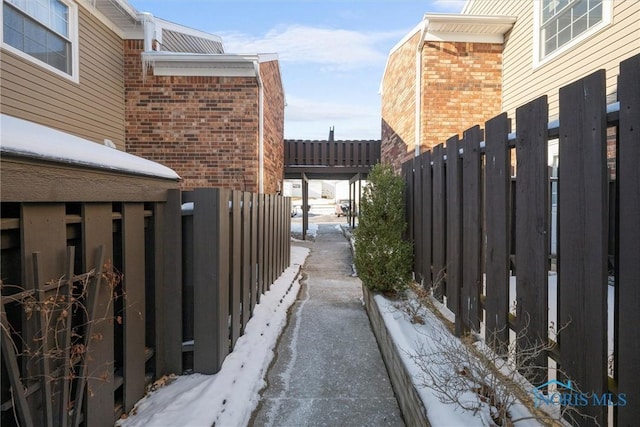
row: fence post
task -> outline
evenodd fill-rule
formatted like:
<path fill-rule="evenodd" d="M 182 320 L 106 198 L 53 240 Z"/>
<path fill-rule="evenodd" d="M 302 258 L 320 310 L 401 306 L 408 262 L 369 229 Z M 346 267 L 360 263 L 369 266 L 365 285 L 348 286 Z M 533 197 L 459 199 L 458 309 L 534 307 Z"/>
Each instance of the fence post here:
<path fill-rule="evenodd" d="M 252 268 L 251 257 L 252 242 L 251 235 L 251 194 L 243 191 L 242 196 L 242 332 L 243 333 L 251 315 L 253 306 L 251 304 L 251 272 Z"/>
<path fill-rule="evenodd" d="M 432 258 L 433 256 L 432 286 L 434 286 L 434 295 L 439 301 L 443 302 L 443 296 L 448 294 L 446 286 L 445 274 L 446 268 L 446 224 L 447 220 L 446 213 L 446 182 L 443 145 L 441 144 L 434 147 L 433 156 L 433 234 Z"/>
<path fill-rule="evenodd" d="M 432 248 L 432 231 L 431 227 L 432 215 L 432 179 L 431 152 L 427 151 L 421 155 L 421 192 L 420 196 L 422 203 L 421 221 L 422 237 L 422 269 L 423 283 L 425 287 L 431 286 L 432 280 L 431 270 Z"/>
<path fill-rule="evenodd" d="M 122 226 L 123 288 L 124 293 L 123 316 L 124 347 L 123 352 L 124 406 L 125 413 L 131 410 L 137 401 L 144 395 L 145 385 L 145 255 L 144 207 L 142 203 L 124 203 L 123 208 Z"/>
<path fill-rule="evenodd" d="M 242 245 L 241 202 L 241 192 L 235 190 L 231 192 L 232 205 L 231 214 L 231 232 L 229 237 L 229 241 L 232 254 L 232 259 L 230 260 L 231 276 L 230 290 L 231 312 L 231 348 L 235 347 L 236 342 L 240 335 L 241 317 L 241 294 L 242 254 Z"/>
<path fill-rule="evenodd" d="M 448 139 L 446 149 L 447 156 L 446 169 L 446 214 L 447 218 L 446 227 L 446 252 L 447 304 L 450 310 L 456 315 L 455 330 L 457 335 L 461 335 L 465 330 L 466 321 L 461 310 L 462 266 L 462 193 L 461 170 L 461 160 L 459 154 L 459 144 L 458 135 Z"/>
<path fill-rule="evenodd" d="M 110 286 L 99 287 L 95 312 L 98 319 L 92 327 L 93 333 L 103 338 L 98 341 L 92 342 L 92 354 L 87 363 L 91 378 L 87 378 L 87 386 L 93 393 L 85 399 L 84 424 L 89 425 L 102 425 L 113 420 L 114 414 L 114 395 L 113 391 L 114 375 L 113 369 L 114 353 L 114 327 L 112 322 L 113 316 L 113 295 Z M 83 266 L 86 271 L 96 265 L 95 252 L 100 246 L 104 246 L 103 258 L 105 262 L 113 262 L 113 234 L 112 203 L 82 203 Z M 89 290 L 88 300 L 94 300 L 93 291 Z M 99 378 L 103 373 L 105 381 Z"/>
<path fill-rule="evenodd" d="M 560 89 L 559 101 L 560 115 L 558 210 L 558 264 L 559 324 L 569 324 L 559 335 L 562 367 L 571 380 L 576 382 L 584 392 L 602 394 L 607 388 L 607 282 L 608 206 L 607 201 L 608 179 L 606 152 L 606 77 L 603 69 Z M 597 418 L 599 423 L 606 423 L 606 407 L 592 405 L 585 408 L 585 412 Z"/>
<path fill-rule="evenodd" d="M 620 103 L 620 113 L 618 133 L 617 172 L 618 216 L 615 221 L 619 224 L 616 241 L 618 242 L 616 263 L 617 269 L 616 327 L 618 332 L 618 341 L 615 350 L 617 357 L 615 364 L 616 377 L 618 381 L 618 392 L 637 397 L 628 400 L 626 407 L 616 407 L 618 425 L 632 425 L 638 422 L 640 415 L 640 400 L 637 392 L 640 388 L 640 342 L 637 328 L 640 323 L 640 312 L 637 305 L 640 300 L 640 288 L 637 281 L 640 276 L 640 264 L 638 260 L 640 248 L 640 170 L 638 163 L 640 156 L 640 62 L 640 54 L 620 63 L 620 72 L 618 86 L 618 95 Z"/>
<path fill-rule="evenodd" d="M 468 328 L 475 331 L 479 331 L 482 314 L 480 306 L 480 296 L 482 284 L 482 270 L 481 265 L 482 243 L 481 237 L 482 229 L 482 195 L 481 190 L 482 178 L 480 146 L 481 132 L 479 126 L 475 126 L 464 132 L 464 149 L 462 161 L 462 198 L 464 202 L 464 209 L 462 209 L 462 294 L 460 299 L 462 323 Z"/>
<path fill-rule="evenodd" d="M 250 243 L 251 247 L 250 252 L 250 263 L 251 267 L 250 276 L 250 307 L 251 315 L 253 315 L 254 308 L 258 301 L 258 292 L 259 288 L 258 283 L 258 273 L 259 269 L 258 264 L 258 195 L 254 193 L 250 195 L 250 231 Z"/>
<path fill-rule="evenodd" d="M 182 230 L 181 193 L 179 189 L 170 189 L 167 195 L 167 201 L 164 205 L 156 204 L 157 209 L 154 213 L 154 235 L 156 239 L 155 255 L 156 259 L 156 313 L 156 375 L 171 373 L 182 373 L 182 321 L 183 317 L 182 274 L 182 257 L 183 251 Z"/>
<path fill-rule="evenodd" d="M 548 106 L 546 95 L 516 109 L 517 132 L 516 141 L 517 169 L 516 194 L 516 244 L 517 332 L 522 332 L 526 327 L 527 337 L 521 339 L 519 345 L 526 348 L 531 345 L 547 343 L 548 339 L 548 257 L 549 241 L 548 210 L 548 195 L 549 187 L 547 161 Z M 547 355 L 541 353 L 537 360 L 530 362 L 536 367 L 547 368 Z M 543 376 L 541 369 L 539 374 L 528 379 L 535 385 L 546 381 L 546 371 Z"/>
<path fill-rule="evenodd" d="M 497 351 L 502 354 L 506 354 L 509 341 L 508 317 L 510 261 L 509 245 L 510 237 L 509 215 L 510 209 L 510 184 L 511 180 L 510 161 L 510 151 L 508 145 L 508 137 L 509 127 L 507 114 L 504 113 L 486 122 L 485 189 L 486 245 L 486 300 L 485 304 L 486 316 L 486 340 Z"/>
<path fill-rule="evenodd" d="M 194 210 L 193 214 L 194 270 L 194 370 L 199 373 L 210 374 L 218 372 L 224 359 L 229 351 L 229 331 L 228 327 L 229 305 L 229 251 L 227 250 L 229 241 L 229 203 L 230 191 L 225 189 L 201 188 L 193 191 Z"/>

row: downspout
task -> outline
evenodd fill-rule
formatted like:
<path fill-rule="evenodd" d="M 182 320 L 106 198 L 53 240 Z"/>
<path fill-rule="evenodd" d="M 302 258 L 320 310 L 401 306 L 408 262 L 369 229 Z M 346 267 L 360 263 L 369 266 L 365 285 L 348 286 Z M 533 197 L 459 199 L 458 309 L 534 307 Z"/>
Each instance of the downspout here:
<path fill-rule="evenodd" d="M 150 13 L 146 12 L 139 12 L 138 15 L 138 20 L 142 21 L 143 27 L 144 51 L 148 52 L 153 50 L 153 42 L 155 38 L 155 20 L 154 16 Z"/>
<path fill-rule="evenodd" d="M 415 65 L 416 69 L 415 84 L 416 91 L 415 96 L 415 133 L 414 137 L 415 151 L 415 155 L 417 158 L 420 154 L 421 138 L 421 126 L 422 106 L 421 102 L 422 86 L 422 77 L 421 73 L 422 69 L 422 52 L 424 39 L 428 24 L 428 20 L 423 17 L 422 28 L 416 51 L 416 60 Z"/>
<path fill-rule="evenodd" d="M 254 67 L 259 90 L 259 139 L 258 143 L 259 145 L 258 149 L 259 153 L 259 193 L 264 193 L 264 89 L 260 71 L 259 61 L 255 60 L 254 63 Z"/>

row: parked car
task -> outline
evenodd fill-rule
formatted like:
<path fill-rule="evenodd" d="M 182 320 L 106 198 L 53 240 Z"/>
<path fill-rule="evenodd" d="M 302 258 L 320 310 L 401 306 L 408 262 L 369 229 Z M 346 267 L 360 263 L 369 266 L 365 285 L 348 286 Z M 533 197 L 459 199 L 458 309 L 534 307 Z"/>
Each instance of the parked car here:
<path fill-rule="evenodd" d="M 350 215 L 350 199 L 341 199 L 336 202 L 335 209 L 335 214 L 337 217 Z M 357 213 L 356 204 L 354 200 L 352 203 L 354 216 L 358 214 Z"/>

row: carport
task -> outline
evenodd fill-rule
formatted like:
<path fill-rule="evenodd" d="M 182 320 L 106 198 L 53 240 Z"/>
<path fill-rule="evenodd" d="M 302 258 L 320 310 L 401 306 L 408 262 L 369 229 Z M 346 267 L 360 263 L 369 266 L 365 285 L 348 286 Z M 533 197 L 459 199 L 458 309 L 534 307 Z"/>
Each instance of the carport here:
<path fill-rule="evenodd" d="M 362 181 L 366 179 L 371 168 L 380 161 L 381 151 L 381 140 L 334 140 L 334 131 L 332 127 L 328 140 L 285 140 L 285 152 L 284 179 L 300 179 L 302 183 L 302 227 L 303 239 L 306 239 L 309 220 L 309 180 L 349 180 L 349 198 L 352 211 L 356 194 L 361 197 Z M 355 224 L 355 216 L 350 216 L 350 224 L 353 228 Z"/>

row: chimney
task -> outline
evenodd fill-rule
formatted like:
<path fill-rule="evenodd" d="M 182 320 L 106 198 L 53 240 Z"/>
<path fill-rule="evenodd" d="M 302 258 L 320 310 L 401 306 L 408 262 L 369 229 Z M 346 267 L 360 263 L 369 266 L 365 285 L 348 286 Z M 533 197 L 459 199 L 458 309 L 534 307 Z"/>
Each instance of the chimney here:
<path fill-rule="evenodd" d="M 332 126 L 331 128 L 330 126 L 329 137 L 328 141 L 330 142 L 334 142 L 334 127 Z"/>

